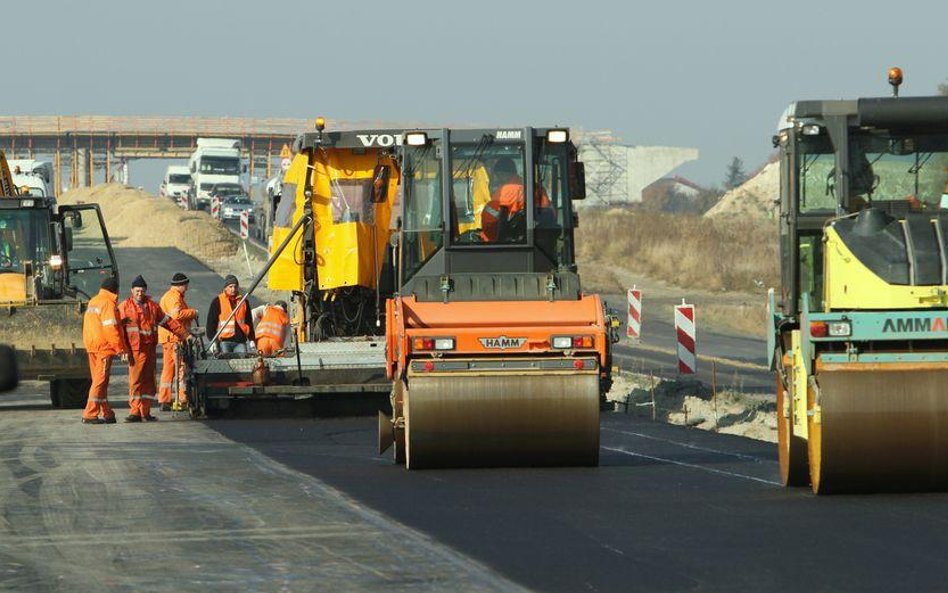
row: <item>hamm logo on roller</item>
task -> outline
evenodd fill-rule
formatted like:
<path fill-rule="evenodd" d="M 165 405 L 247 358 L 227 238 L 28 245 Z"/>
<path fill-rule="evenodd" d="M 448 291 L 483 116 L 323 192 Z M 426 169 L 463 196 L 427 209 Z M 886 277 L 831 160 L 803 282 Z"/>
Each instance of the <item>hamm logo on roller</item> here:
<path fill-rule="evenodd" d="M 495 337 L 478 338 L 484 348 L 491 349 L 502 349 L 500 350 L 520 348 L 526 343 L 527 338 L 509 338 L 505 336 L 501 336 Z"/>
<path fill-rule="evenodd" d="M 882 329 L 882 333 L 906 333 L 913 332 L 917 333 L 928 332 L 944 332 L 948 331 L 944 319 L 939 317 L 933 318 L 923 318 L 908 317 L 899 319 L 886 319 Z"/>

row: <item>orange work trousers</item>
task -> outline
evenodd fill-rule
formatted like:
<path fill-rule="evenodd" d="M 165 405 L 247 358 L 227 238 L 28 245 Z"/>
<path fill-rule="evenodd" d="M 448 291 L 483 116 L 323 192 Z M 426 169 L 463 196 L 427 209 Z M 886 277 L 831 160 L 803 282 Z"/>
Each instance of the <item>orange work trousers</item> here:
<path fill-rule="evenodd" d="M 155 347 L 152 346 L 143 351 L 134 351 L 129 360 L 129 395 L 130 415 L 137 415 L 143 417 L 150 415 L 152 402 L 156 399 L 156 388 L 155 379 L 157 354 Z"/>
<path fill-rule="evenodd" d="M 83 412 L 83 418 L 91 420 L 101 416 L 105 419 L 114 419 L 114 412 L 107 400 L 109 380 L 113 356 L 89 352 L 88 359 L 92 383 L 88 395 L 87 404 Z"/>
<path fill-rule="evenodd" d="M 256 341 L 257 352 L 265 356 L 271 356 L 281 348 L 276 341 L 266 337 L 259 337 Z"/>
<path fill-rule="evenodd" d="M 175 363 L 176 343 L 168 342 L 162 344 L 163 352 L 163 364 L 158 393 L 158 402 L 161 404 L 172 404 L 175 375 Z M 178 401 L 182 404 L 186 403 L 186 395 L 184 381 L 184 365 L 179 356 L 177 362 L 178 384 Z"/>

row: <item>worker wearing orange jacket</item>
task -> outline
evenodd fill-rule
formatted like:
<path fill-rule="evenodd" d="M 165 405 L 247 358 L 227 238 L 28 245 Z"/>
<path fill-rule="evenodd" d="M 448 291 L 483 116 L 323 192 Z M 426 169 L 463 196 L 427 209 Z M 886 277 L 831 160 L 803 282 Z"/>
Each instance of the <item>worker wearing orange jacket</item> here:
<path fill-rule="evenodd" d="M 163 328 L 158 329 L 158 341 L 163 351 L 163 363 L 158 395 L 158 401 L 162 411 L 170 411 L 172 407 L 172 393 L 175 377 L 175 369 L 177 369 L 178 387 L 178 402 L 182 405 L 186 403 L 186 392 L 184 386 L 184 366 L 183 361 L 177 354 L 177 347 L 182 341 L 172 332 Z M 186 331 L 190 332 L 191 324 L 198 314 L 196 309 L 189 308 L 184 298 L 189 286 L 189 278 L 184 274 L 179 272 L 173 275 L 170 288 L 162 297 L 159 302 L 159 307 L 182 326 Z"/>
<path fill-rule="evenodd" d="M 130 414 L 125 420 L 129 422 L 154 421 L 158 419 L 150 413 L 151 401 L 155 399 L 156 390 L 155 382 L 157 331 L 160 326 L 169 330 L 182 340 L 188 337 L 187 331 L 146 294 L 147 284 L 140 274 L 132 283 L 131 296 L 122 302 L 119 309 L 122 316 L 132 353 L 129 359 L 129 394 Z"/>
<path fill-rule="evenodd" d="M 125 335 L 117 305 L 118 281 L 113 277 L 109 277 L 102 281 L 99 293 L 89 301 L 83 318 L 83 342 L 87 352 L 92 383 L 89 391 L 87 404 L 82 414 L 82 423 L 89 424 L 116 423 L 115 415 L 107 399 L 107 395 L 112 361 L 115 355 L 129 356 L 130 348 Z"/>
<path fill-rule="evenodd" d="M 289 319 L 287 311 L 287 302 L 278 300 L 275 304 L 266 306 L 260 321 L 256 324 L 255 331 L 257 351 L 265 356 L 270 356 L 283 349 L 289 324 Z"/>
<path fill-rule="evenodd" d="M 481 215 L 481 241 L 489 243 L 494 243 L 502 240 L 509 241 L 510 237 L 499 237 L 498 223 L 501 216 L 501 208 L 506 208 L 508 220 L 525 209 L 524 181 L 519 175 L 513 159 L 509 157 L 501 157 L 493 166 L 491 175 L 492 179 L 498 181 L 498 187 L 492 195 L 491 200 L 485 205 Z M 544 190 L 538 186 L 536 194 L 536 209 L 549 208 L 551 204 L 549 198 Z"/>

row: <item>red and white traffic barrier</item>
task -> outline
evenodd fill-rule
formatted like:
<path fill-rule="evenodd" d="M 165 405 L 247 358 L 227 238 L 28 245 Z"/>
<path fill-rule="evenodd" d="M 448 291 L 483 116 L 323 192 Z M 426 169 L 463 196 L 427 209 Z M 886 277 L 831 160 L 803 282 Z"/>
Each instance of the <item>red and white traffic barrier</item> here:
<path fill-rule="evenodd" d="M 678 369 L 680 374 L 695 374 L 697 369 L 696 364 L 696 332 L 695 309 L 694 305 L 686 304 L 683 300 L 681 305 L 675 305 L 675 325 L 677 336 Z"/>
<path fill-rule="evenodd" d="M 242 211 L 240 214 L 240 226 L 239 230 L 240 238 L 244 240 L 249 238 L 249 211 Z"/>
<path fill-rule="evenodd" d="M 221 209 L 220 200 L 217 196 L 211 198 L 210 213 L 213 219 L 220 220 L 221 218 L 220 211 Z"/>
<path fill-rule="evenodd" d="M 641 331 L 642 294 L 640 289 L 634 287 L 628 290 L 628 302 L 627 333 L 627 337 L 637 342 L 640 339 Z"/>

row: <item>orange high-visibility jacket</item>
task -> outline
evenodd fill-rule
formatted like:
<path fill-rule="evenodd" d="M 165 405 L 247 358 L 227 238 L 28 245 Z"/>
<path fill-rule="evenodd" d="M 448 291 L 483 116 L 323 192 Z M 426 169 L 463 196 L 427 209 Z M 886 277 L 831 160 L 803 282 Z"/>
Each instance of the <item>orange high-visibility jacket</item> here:
<path fill-rule="evenodd" d="M 168 315 L 149 297 L 145 296 L 140 306 L 131 296 L 122 302 L 119 309 L 125 324 L 125 331 L 132 350 L 139 352 L 152 350 L 157 343 L 157 328 L 162 326 L 179 335 L 185 335 L 183 327 Z"/>
<path fill-rule="evenodd" d="M 255 330 L 255 335 L 257 339 L 266 338 L 272 340 L 276 345 L 277 350 L 282 349 L 284 345 L 284 337 L 286 328 L 289 322 L 288 314 L 280 306 L 267 306 L 263 315 Z"/>
<path fill-rule="evenodd" d="M 196 318 L 198 313 L 196 309 L 192 309 L 188 307 L 183 294 L 172 286 L 162 297 L 159 303 L 159 307 L 182 326 L 186 331 L 190 331 L 192 321 Z M 174 333 L 160 326 L 158 330 L 159 343 L 176 343 L 180 341 Z"/>
<path fill-rule="evenodd" d="M 83 320 L 83 341 L 87 352 L 103 355 L 114 355 L 129 352 L 129 347 L 121 320 L 117 305 L 117 295 L 105 289 L 100 289 L 99 293 L 89 301 Z"/>
<path fill-rule="evenodd" d="M 492 242 L 497 240 L 497 224 L 500 214 L 500 208 L 508 207 L 508 218 L 523 210 L 525 206 L 524 181 L 518 176 L 514 176 L 495 191 L 490 201 L 485 206 L 482 212 L 481 224 L 482 228 L 481 236 L 484 241 Z M 537 187 L 535 194 L 536 209 L 547 208 L 551 205 L 548 195 L 541 187 Z"/>
<path fill-rule="evenodd" d="M 236 336 L 235 324 L 240 327 L 244 335 L 249 340 L 252 336 L 250 328 L 246 323 L 247 302 L 245 300 L 239 307 L 237 312 L 225 326 L 219 337 L 221 339 L 228 339 Z M 229 298 L 225 294 L 221 293 L 218 298 L 219 298 L 220 307 L 219 324 L 223 324 L 230 315 L 233 309 Z"/>

